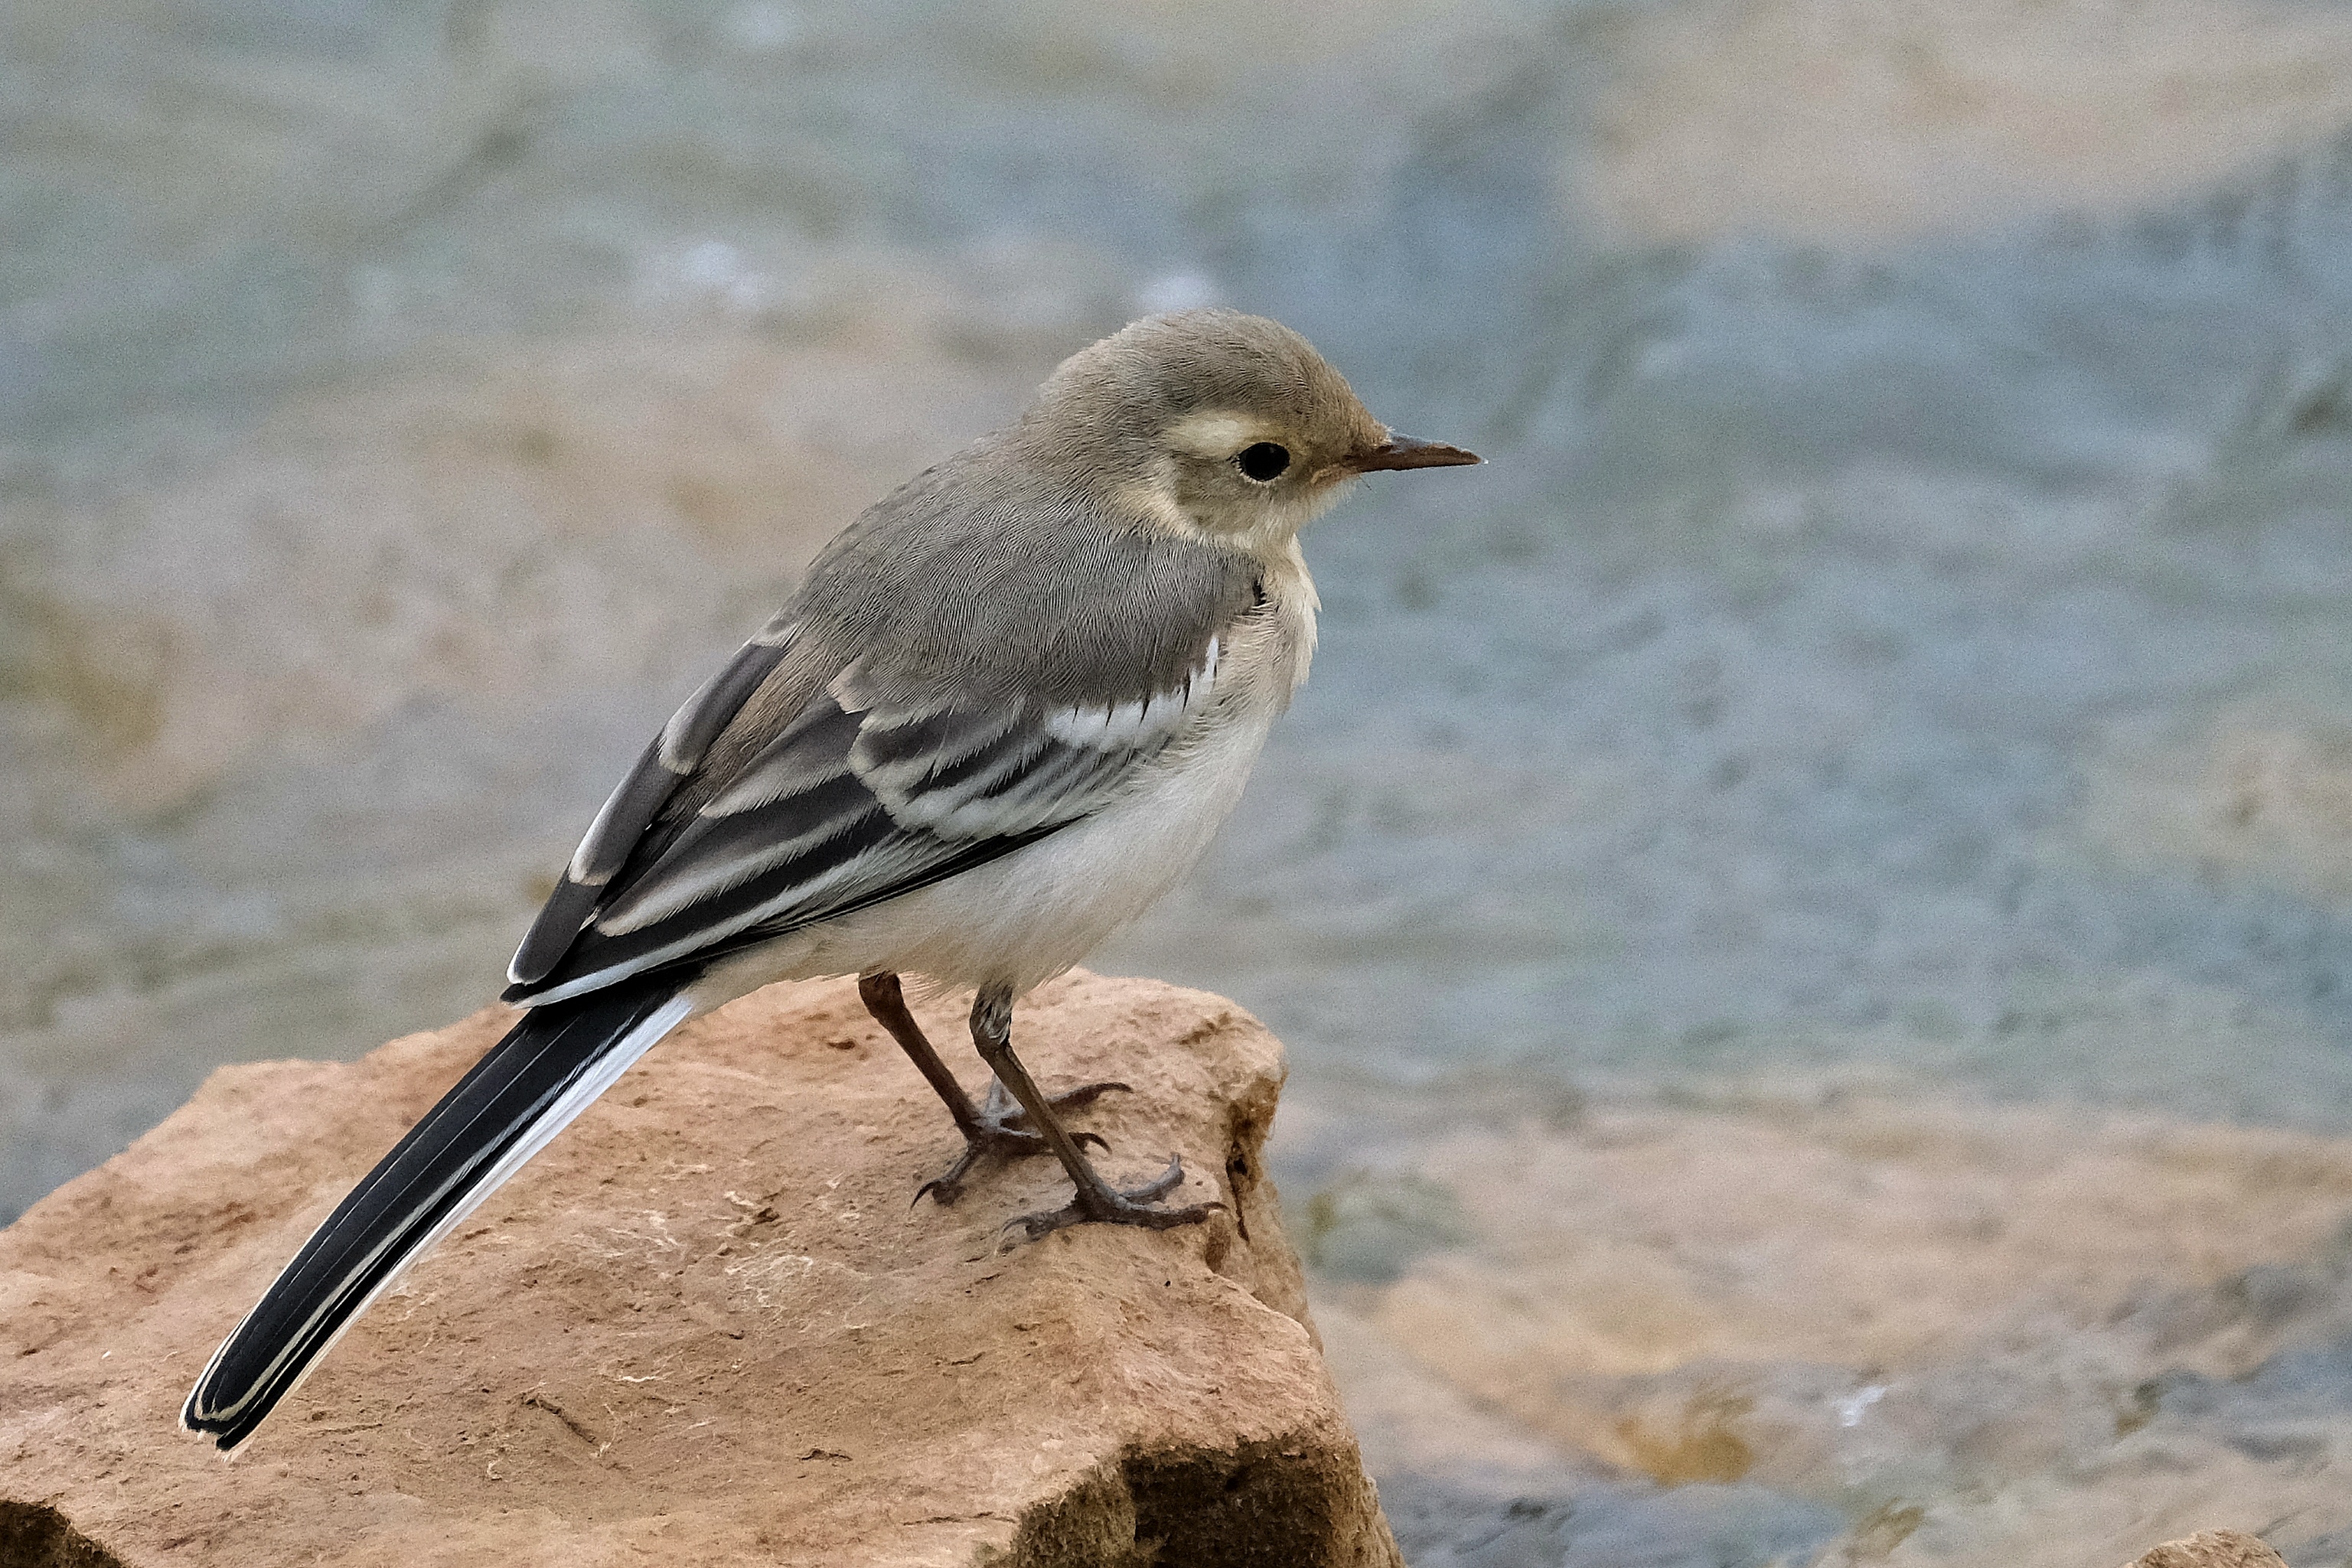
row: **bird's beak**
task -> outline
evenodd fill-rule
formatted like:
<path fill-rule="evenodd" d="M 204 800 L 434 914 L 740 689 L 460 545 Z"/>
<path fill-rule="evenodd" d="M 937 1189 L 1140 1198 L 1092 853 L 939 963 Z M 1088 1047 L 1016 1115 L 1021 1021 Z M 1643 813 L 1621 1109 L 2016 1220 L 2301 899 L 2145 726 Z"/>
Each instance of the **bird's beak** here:
<path fill-rule="evenodd" d="M 1484 462 L 1479 456 L 1464 449 L 1448 444 L 1418 439 L 1391 431 L 1382 444 L 1350 454 L 1337 465 L 1355 473 L 1475 465 Z"/>

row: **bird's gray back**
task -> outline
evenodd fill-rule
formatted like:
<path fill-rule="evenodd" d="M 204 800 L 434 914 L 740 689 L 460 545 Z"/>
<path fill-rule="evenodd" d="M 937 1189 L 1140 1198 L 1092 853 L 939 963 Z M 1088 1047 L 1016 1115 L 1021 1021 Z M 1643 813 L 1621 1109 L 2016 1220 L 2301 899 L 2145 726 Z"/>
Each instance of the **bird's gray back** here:
<path fill-rule="evenodd" d="M 819 555 L 790 612 L 805 635 L 859 670 L 859 680 L 894 702 L 952 691 L 977 704 L 1022 701 L 1045 707 L 1136 700 L 1180 683 L 1209 638 L 1252 603 L 1256 567 L 1244 553 L 1179 535 L 1119 508 L 1117 499 L 1086 478 L 1043 472 L 992 442 L 929 472 L 870 509 Z"/>

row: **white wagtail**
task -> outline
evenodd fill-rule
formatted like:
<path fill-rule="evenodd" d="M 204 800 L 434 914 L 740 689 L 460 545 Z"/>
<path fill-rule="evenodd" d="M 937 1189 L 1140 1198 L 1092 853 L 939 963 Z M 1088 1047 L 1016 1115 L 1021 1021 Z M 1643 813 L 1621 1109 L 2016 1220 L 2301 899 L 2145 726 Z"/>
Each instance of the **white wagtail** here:
<path fill-rule="evenodd" d="M 321 1224 L 213 1358 L 185 1403 L 182 1424 L 229 1448 L 245 1438 L 372 1302 L 667 1033 L 685 1020 L 778 979 L 856 974 L 865 1003 L 944 1100 L 966 1146 L 949 1171 L 920 1188 L 948 1204 L 983 1156 L 1052 1152 L 1076 1186 L 1068 1207 L 1012 1221 L 1032 1238 L 1081 1220 L 1170 1227 L 1200 1220 L 1215 1206 L 1161 1207 L 1182 1166 L 1129 1190 L 1106 1183 L 1056 1113 L 1120 1084 L 1045 1094 L 1011 1046 L 1013 1003 L 1139 915 L 1191 865 L 1234 805 L 1269 731 L 1309 666 L 1318 603 L 1296 535 L 1367 472 L 1477 463 L 1472 453 L 1389 431 L 1302 337 L 1265 319 L 1206 308 L 1140 320 L 1061 364 L 1018 422 L 929 470 L 868 510 L 821 553 L 791 601 L 674 716 L 601 810 L 512 961 L 505 999 L 529 1010 Z M 996 1082 L 975 1105 L 922 1034 L 901 997 L 901 971 L 944 988 L 976 988 L 970 1032 Z"/>

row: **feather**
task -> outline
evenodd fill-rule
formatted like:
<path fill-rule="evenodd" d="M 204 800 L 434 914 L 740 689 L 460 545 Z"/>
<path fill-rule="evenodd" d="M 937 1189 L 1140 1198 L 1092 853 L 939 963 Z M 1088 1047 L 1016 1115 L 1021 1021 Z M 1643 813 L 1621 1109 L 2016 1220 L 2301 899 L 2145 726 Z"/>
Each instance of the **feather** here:
<path fill-rule="evenodd" d="M 560 961 L 598 902 L 598 891 L 608 883 L 683 781 L 697 772 L 709 748 L 782 661 L 792 640 L 792 625 L 781 613 L 680 707 L 604 803 L 585 833 L 557 887 L 524 936 L 509 966 L 509 982 L 524 986 L 543 978 Z"/>
<path fill-rule="evenodd" d="M 234 1448 L 299 1384 L 331 1346 L 404 1270 L 487 1198 L 689 1011 L 677 977 L 604 989 L 578 1002 L 533 1009 L 469 1071 L 339 1205 L 216 1352 L 183 1407 L 182 1426 L 211 1436 L 221 1449 Z"/>

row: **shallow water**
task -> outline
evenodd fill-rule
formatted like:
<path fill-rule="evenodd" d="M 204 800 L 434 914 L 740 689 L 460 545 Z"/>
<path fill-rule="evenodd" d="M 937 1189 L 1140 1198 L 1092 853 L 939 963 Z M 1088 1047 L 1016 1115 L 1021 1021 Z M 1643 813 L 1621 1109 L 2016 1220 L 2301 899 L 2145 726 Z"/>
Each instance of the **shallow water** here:
<path fill-rule="evenodd" d="M 108 1155 L 228 1059 L 348 1053 L 475 1007 L 584 818 L 647 732 L 861 502 L 1006 414 L 1060 354 L 1142 309 L 1216 298 L 1281 315 L 1325 347 L 1384 418 L 1485 451 L 1486 469 L 1379 481 L 1308 538 L 1328 611 L 1316 674 L 1209 862 L 1101 964 L 1213 986 L 1266 1017 L 1297 1062 L 1278 1173 L 1320 1258 L 1319 1311 L 1401 1532 L 1422 1563 L 2103 1562 L 2201 1523 L 2264 1529 L 2300 1568 L 2352 1552 L 2352 1293 L 2339 1229 L 2352 1208 L 2352 13 L 2295 5 L 1234 5 L 827 7 L 738 5 L 15 6 L 0 26 L 0 1213 Z"/>

